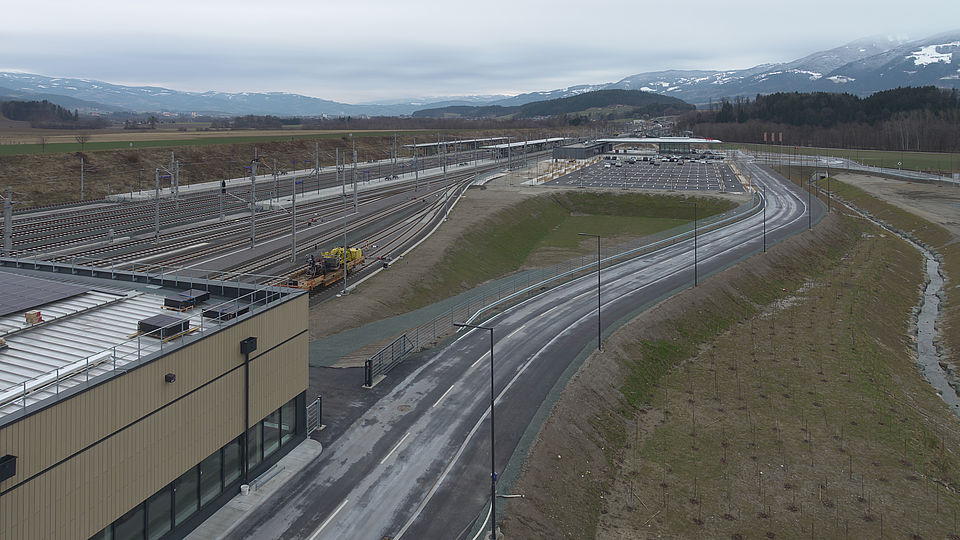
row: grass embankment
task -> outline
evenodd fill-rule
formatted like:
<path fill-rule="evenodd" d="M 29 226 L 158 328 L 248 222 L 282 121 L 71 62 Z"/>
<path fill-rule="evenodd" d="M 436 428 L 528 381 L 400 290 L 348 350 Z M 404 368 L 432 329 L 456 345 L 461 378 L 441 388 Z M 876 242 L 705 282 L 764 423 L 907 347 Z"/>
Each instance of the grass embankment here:
<path fill-rule="evenodd" d="M 195 146 L 117 149 L 92 152 L 88 148 L 83 154 L 36 154 L 0 156 L 0 188 L 12 187 L 25 208 L 80 200 L 81 155 L 84 162 L 84 188 L 86 201 L 100 199 L 109 194 L 153 189 L 155 169 L 160 168 L 160 175 L 168 175 L 172 155 L 180 164 L 180 185 L 248 176 L 250 163 L 255 155 L 262 159 L 257 173 L 266 174 L 272 172 L 275 163 L 278 171 L 287 171 L 313 168 L 315 148 L 319 145 L 319 165 L 327 167 L 334 165 L 338 148 L 341 160 L 352 161 L 351 147 L 356 146 L 359 162 L 389 159 L 394 137 L 366 133 L 351 140 L 345 133 L 322 139 L 298 138 L 292 140 L 288 137 L 270 142 L 239 142 L 232 137 L 223 144 L 213 144 L 207 140 L 197 140 Z M 162 179 L 160 187 L 169 187 L 170 180 Z M 389 173 L 389 163 L 382 166 L 382 174 Z"/>
<path fill-rule="evenodd" d="M 960 154 L 910 151 L 901 152 L 895 151 L 865 150 L 807 147 L 796 148 L 793 146 L 734 143 L 726 143 L 721 146 L 726 149 L 743 149 L 753 152 L 810 156 L 831 156 L 853 160 L 864 165 L 887 168 L 925 171 L 935 173 L 939 172 L 943 174 L 960 171 Z"/>
<path fill-rule="evenodd" d="M 419 283 L 412 294 L 399 299 L 406 310 L 414 309 L 460 293 L 488 280 L 507 275 L 525 266 L 549 266 L 537 262 L 538 250 L 551 250 L 551 259 L 556 259 L 559 253 L 569 258 L 595 252 L 595 239 L 577 236 L 577 232 L 587 232 L 602 235 L 605 246 L 652 234 L 692 221 L 692 206 L 681 203 L 695 198 L 668 196 L 658 196 L 638 193 L 618 195 L 603 193 L 562 192 L 528 199 L 490 216 L 483 224 L 461 237 L 454 248 L 448 250 L 432 272 Z M 703 218 L 728 210 L 735 206 L 732 202 L 721 199 L 696 197 L 699 218 Z"/>
<path fill-rule="evenodd" d="M 551 416 L 515 490 L 529 499 L 512 502 L 504 528 L 513 537 L 635 538 L 640 537 L 780 538 L 869 537 L 885 537 L 942 537 L 956 533 L 960 461 L 955 451 L 960 440 L 957 421 L 918 373 L 910 351 L 909 319 L 923 281 L 919 254 L 905 243 L 857 219 L 830 216 L 814 231 L 790 240 L 666 302 L 620 329 L 608 342 L 604 356 L 591 358 L 557 404 L 564 417 Z M 589 381 L 592 370 L 614 369 L 602 382 Z"/>
<path fill-rule="evenodd" d="M 960 351 L 960 291 L 957 287 L 957 279 L 960 275 L 960 242 L 946 229 L 875 197 L 860 188 L 831 179 L 831 189 L 838 196 L 887 224 L 925 245 L 941 256 L 941 269 L 947 280 L 944 289 L 946 297 L 941 307 L 945 324 L 940 325 L 941 343 L 945 344 L 950 355 L 949 361 L 955 372 L 960 371 L 957 355 Z"/>

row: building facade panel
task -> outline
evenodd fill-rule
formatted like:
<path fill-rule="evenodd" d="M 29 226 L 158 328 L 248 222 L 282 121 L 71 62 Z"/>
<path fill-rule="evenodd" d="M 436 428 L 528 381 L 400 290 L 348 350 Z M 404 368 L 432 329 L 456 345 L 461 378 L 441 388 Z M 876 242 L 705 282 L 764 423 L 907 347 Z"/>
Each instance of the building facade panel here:
<path fill-rule="evenodd" d="M 238 342 L 249 336 L 258 337 L 258 349 L 251 361 L 250 422 L 255 423 L 307 389 L 308 333 L 306 329 L 308 298 L 305 293 L 146 363 L 0 428 L 0 453 L 19 456 L 15 476 L 0 483 L 0 538 L 89 538 L 243 433 L 244 382 L 243 361 Z M 176 374 L 176 381 L 168 384 L 163 377 L 169 373 Z"/>

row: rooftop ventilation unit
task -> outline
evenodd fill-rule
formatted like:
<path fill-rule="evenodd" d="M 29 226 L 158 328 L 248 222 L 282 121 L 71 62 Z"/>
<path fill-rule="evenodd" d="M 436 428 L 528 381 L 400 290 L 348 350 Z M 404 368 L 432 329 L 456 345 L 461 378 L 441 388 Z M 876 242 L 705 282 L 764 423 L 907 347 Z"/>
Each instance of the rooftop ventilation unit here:
<path fill-rule="evenodd" d="M 195 289 L 189 289 L 189 290 L 169 296 L 164 299 L 164 308 L 180 311 L 191 309 L 210 298 L 210 293 L 206 291 Z"/>
<path fill-rule="evenodd" d="M 189 319 L 183 319 L 174 316 L 160 314 L 138 322 L 138 329 L 139 333 L 152 337 L 165 338 L 179 334 L 185 331 L 189 328 Z"/>
<path fill-rule="evenodd" d="M 206 309 L 203 312 L 203 316 L 207 318 L 223 321 L 229 320 L 245 314 L 249 312 L 249 306 L 243 306 L 235 304 L 225 304 Z"/>

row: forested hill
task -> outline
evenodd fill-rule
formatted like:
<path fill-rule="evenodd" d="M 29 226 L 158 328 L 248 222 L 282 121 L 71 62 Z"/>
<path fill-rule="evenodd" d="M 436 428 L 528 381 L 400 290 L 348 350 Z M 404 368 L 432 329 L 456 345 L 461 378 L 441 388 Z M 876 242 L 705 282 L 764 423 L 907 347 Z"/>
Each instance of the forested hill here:
<path fill-rule="evenodd" d="M 600 90 L 552 100 L 534 102 L 512 107 L 494 106 L 456 106 L 421 110 L 413 113 L 413 117 L 452 117 L 475 118 L 507 117 L 520 118 L 565 115 L 583 113 L 592 109 L 608 109 L 616 107 L 625 108 L 624 115 L 638 116 L 646 114 L 653 115 L 676 114 L 681 112 L 693 110 L 693 106 L 679 99 L 648 92 L 631 90 Z"/>
<path fill-rule="evenodd" d="M 855 122 L 872 124 L 889 120 L 900 113 L 921 110 L 932 116 L 955 115 L 960 111 L 960 92 L 956 89 L 950 90 L 927 86 L 916 88 L 900 88 L 878 92 L 866 98 L 862 98 L 846 93 L 777 93 L 764 96 L 759 94 L 754 101 L 742 99 L 732 102 L 724 100 L 719 110 L 698 114 L 700 121 L 724 123 L 755 120 L 797 126 L 811 126 L 830 127 L 837 124 Z"/>
<path fill-rule="evenodd" d="M 74 122 L 78 120 L 78 113 L 70 111 L 60 106 L 44 100 L 42 101 L 4 101 L 0 102 L 0 113 L 7 118 L 11 120 L 22 121 L 27 121 L 32 123 L 49 122 Z"/>
<path fill-rule="evenodd" d="M 753 100 L 738 98 L 733 101 L 724 100 L 715 110 L 685 113 L 679 120 L 679 127 L 696 131 L 700 135 L 730 141 L 749 143 L 764 143 L 763 134 L 773 132 L 782 133 L 784 143 L 828 147 L 945 152 L 960 152 L 960 91 L 927 86 L 899 88 L 879 92 L 864 98 L 844 93 L 780 93 L 758 96 Z"/>

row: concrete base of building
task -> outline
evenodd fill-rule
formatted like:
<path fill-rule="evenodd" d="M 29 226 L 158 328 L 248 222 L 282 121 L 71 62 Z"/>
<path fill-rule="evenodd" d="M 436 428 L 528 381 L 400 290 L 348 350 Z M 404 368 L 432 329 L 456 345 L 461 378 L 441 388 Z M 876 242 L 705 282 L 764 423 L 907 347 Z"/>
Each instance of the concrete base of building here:
<path fill-rule="evenodd" d="M 244 518 L 263 504 L 287 482 L 320 456 L 322 449 L 321 443 L 308 437 L 277 462 L 277 467 L 283 469 L 274 474 L 269 469 L 263 476 L 272 475 L 257 487 L 257 479 L 251 482 L 249 494 L 238 494 L 184 538 L 188 540 L 218 540 L 226 537 L 242 522 Z"/>

